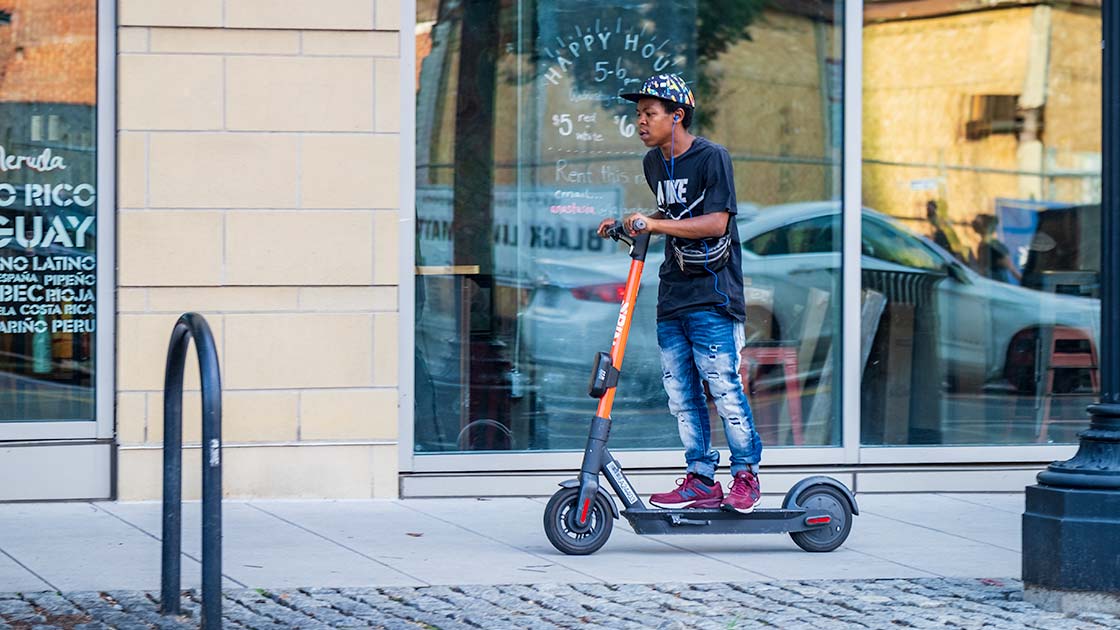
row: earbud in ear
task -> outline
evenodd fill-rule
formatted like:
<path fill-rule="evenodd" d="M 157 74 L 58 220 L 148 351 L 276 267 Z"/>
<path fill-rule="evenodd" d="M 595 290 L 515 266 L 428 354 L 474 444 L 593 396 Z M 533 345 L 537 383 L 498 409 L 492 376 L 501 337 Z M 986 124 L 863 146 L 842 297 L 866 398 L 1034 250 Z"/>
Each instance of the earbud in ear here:
<path fill-rule="evenodd" d="M 675 115 L 674 117 L 674 121 L 678 121 L 680 120 L 680 116 L 679 115 Z"/>

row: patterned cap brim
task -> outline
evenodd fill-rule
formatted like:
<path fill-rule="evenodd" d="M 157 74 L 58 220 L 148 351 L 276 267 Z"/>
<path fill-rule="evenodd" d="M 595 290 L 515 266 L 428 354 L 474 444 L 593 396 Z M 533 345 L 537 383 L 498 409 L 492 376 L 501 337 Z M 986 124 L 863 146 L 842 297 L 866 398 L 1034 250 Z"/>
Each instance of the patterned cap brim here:
<path fill-rule="evenodd" d="M 637 102 L 643 98 L 656 98 L 686 107 L 695 107 L 695 97 L 688 85 L 678 74 L 662 74 L 649 77 L 638 92 L 623 93 L 618 96 L 628 101 Z"/>

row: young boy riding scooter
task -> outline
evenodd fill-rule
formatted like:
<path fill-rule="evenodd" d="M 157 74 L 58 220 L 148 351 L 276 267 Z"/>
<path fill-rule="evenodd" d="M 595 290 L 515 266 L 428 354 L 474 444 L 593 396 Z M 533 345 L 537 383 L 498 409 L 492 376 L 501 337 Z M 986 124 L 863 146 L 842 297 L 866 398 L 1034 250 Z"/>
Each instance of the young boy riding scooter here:
<path fill-rule="evenodd" d="M 695 105 L 694 95 L 684 80 L 672 73 L 649 77 L 638 92 L 622 94 L 622 98 L 636 103 L 639 137 L 650 150 L 642 160 L 646 181 L 656 196 L 658 211 L 650 216 L 632 214 L 622 221 L 629 234 L 662 234 L 666 236 L 665 259 L 661 265 L 657 313 L 657 336 L 670 412 L 676 417 L 687 464 L 686 476 L 673 491 L 651 495 L 650 503 L 663 508 L 721 508 L 749 514 L 761 498 L 757 470 L 762 447 L 739 373 L 745 316 L 740 241 L 733 216 L 737 211 L 732 164 L 727 149 L 689 132 Z M 714 478 L 720 455 L 713 448 L 704 381 L 723 422 L 730 451 L 732 481 L 727 496 Z M 597 231 L 602 238 L 615 219 L 604 219 Z"/>

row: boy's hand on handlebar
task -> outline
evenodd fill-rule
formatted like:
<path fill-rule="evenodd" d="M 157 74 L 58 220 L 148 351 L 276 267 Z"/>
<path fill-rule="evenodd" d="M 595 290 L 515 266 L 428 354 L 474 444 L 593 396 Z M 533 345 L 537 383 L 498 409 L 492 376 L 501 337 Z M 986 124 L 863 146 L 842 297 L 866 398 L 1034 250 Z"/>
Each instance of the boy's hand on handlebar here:
<path fill-rule="evenodd" d="M 639 213 L 635 213 L 625 218 L 623 223 L 627 233 L 632 236 L 634 236 L 645 233 L 654 234 L 654 227 L 658 220 Z"/>
<path fill-rule="evenodd" d="M 620 237 L 633 237 L 645 233 L 654 234 L 654 225 L 659 221 L 636 212 L 621 221 L 612 218 L 602 219 L 595 233 L 602 238 L 612 238 L 618 241 Z"/>
<path fill-rule="evenodd" d="M 618 223 L 618 219 L 612 218 L 606 218 L 602 220 L 597 229 L 597 235 L 601 238 L 610 238 L 608 231 L 611 227 Z"/>

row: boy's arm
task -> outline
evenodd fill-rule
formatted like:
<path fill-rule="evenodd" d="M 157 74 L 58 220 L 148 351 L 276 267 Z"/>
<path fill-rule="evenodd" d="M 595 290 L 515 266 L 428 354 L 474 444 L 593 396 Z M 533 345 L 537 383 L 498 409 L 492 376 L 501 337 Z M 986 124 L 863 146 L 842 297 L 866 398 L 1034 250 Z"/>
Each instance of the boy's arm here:
<path fill-rule="evenodd" d="M 723 235 L 726 231 L 730 217 L 729 211 L 707 213 L 694 217 L 677 220 L 666 219 L 659 212 L 649 217 L 639 214 L 633 214 L 625 219 L 625 225 L 628 231 L 633 234 L 643 233 L 660 234 L 694 240 L 718 237 Z M 634 219 L 642 218 L 647 226 L 642 230 L 634 230 L 633 225 Z"/>
<path fill-rule="evenodd" d="M 631 221 L 636 218 L 640 218 L 647 223 L 651 220 L 657 220 L 664 219 L 664 214 L 659 210 L 649 215 L 645 215 L 638 213 L 633 214 L 622 218 L 623 224 L 627 229 L 630 229 Z M 604 218 L 601 222 L 596 231 L 597 235 L 606 239 L 606 230 L 617 220 L 613 218 Z M 636 232 L 631 233 L 636 234 Z"/>

